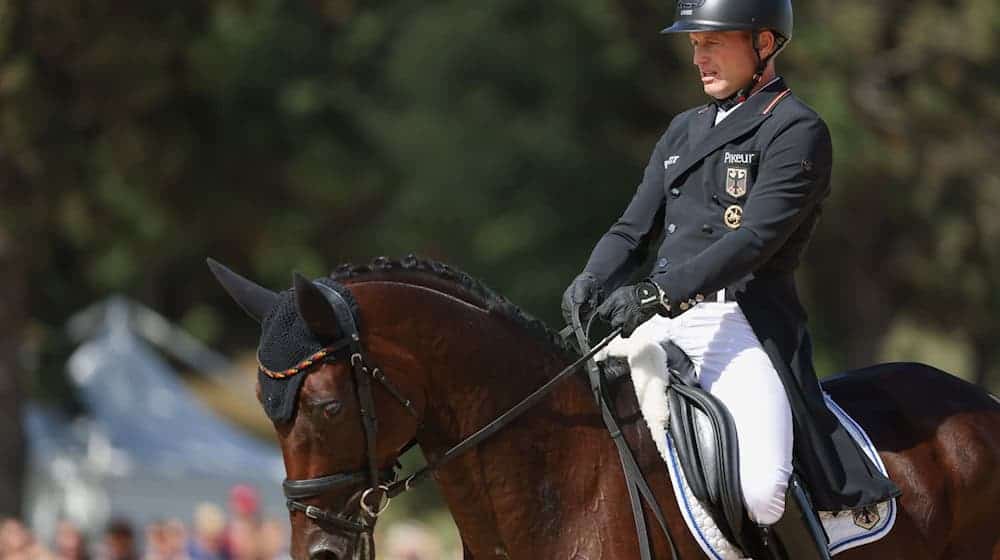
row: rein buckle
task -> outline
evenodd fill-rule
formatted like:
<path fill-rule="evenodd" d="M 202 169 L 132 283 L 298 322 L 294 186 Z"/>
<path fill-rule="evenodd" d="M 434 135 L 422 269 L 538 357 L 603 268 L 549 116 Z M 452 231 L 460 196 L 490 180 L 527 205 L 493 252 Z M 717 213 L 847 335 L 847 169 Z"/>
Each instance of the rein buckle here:
<path fill-rule="evenodd" d="M 361 353 L 353 353 L 350 357 L 350 362 L 353 367 L 358 368 L 364 368 L 364 359 Z"/>
<path fill-rule="evenodd" d="M 322 510 L 316 506 L 308 505 L 305 509 L 304 514 L 309 518 L 318 521 L 323 519 Z"/>

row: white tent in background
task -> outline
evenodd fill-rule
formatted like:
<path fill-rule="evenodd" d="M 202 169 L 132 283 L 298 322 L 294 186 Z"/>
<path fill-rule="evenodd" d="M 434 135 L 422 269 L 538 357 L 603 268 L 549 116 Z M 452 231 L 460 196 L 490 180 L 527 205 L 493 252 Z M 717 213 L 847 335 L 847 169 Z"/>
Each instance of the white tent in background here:
<path fill-rule="evenodd" d="M 28 408 L 26 423 L 30 448 L 30 484 L 26 511 L 34 528 L 47 535 L 58 518 L 69 518 L 92 530 L 101 528 L 111 516 L 121 515 L 139 524 L 168 517 L 190 518 L 194 506 L 203 500 L 225 505 L 231 486 L 248 483 L 260 492 L 265 515 L 285 515 L 280 489 L 284 469 L 278 448 L 254 438 L 213 414 L 182 384 L 164 358 L 150 345 L 152 341 L 181 362 L 203 371 L 226 370 L 228 362 L 147 309 L 118 297 L 87 309 L 71 321 L 70 330 L 82 343 L 68 361 L 69 376 L 89 414 L 72 421 L 34 405 Z"/>

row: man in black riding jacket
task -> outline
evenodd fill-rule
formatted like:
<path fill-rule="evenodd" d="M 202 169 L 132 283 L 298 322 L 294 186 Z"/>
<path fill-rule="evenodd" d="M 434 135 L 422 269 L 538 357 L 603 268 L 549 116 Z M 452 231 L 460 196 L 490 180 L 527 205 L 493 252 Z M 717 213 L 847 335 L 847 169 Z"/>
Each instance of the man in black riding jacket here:
<path fill-rule="evenodd" d="M 791 469 L 804 479 L 817 510 L 838 511 L 868 506 L 900 494 L 894 484 L 879 473 L 827 408 L 814 372 L 805 312 L 796 293 L 794 272 L 820 215 L 822 200 L 829 194 L 832 159 L 831 135 L 822 119 L 788 89 L 775 70 L 775 58 L 791 39 L 793 27 L 791 0 L 700 0 L 678 2 L 676 21 L 664 33 L 686 33 L 693 49 L 693 61 L 710 102 L 677 115 L 655 147 L 636 194 L 620 218 L 598 242 L 582 273 L 570 284 L 563 298 L 564 314 L 585 303 L 628 336 L 643 323 L 685 350 L 695 363 L 702 387 L 723 401 L 736 423 L 740 452 L 740 468 L 748 514 L 757 524 L 779 528 Z M 657 250 L 651 276 L 634 285 L 624 285 L 652 250 Z M 825 543 L 816 542 L 817 558 L 825 557 Z"/>

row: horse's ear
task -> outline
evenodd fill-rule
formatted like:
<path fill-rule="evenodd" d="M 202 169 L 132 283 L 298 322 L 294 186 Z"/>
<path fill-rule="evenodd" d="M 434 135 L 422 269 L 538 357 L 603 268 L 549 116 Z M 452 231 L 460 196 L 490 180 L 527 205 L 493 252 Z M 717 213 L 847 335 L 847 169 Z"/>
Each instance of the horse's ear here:
<path fill-rule="evenodd" d="M 262 319 L 272 308 L 277 301 L 278 295 L 274 292 L 258 285 L 251 281 L 239 275 L 213 259 L 208 258 L 207 263 L 213 274 L 227 292 L 246 313 L 259 323 Z"/>
<path fill-rule="evenodd" d="M 341 331 L 335 309 L 333 307 L 320 290 L 313 282 L 296 272 L 293 276 L 294 293 L 299 314 L 306 323 L 312 333 L 321 339 L 336 339 L 340 337 Z"/>

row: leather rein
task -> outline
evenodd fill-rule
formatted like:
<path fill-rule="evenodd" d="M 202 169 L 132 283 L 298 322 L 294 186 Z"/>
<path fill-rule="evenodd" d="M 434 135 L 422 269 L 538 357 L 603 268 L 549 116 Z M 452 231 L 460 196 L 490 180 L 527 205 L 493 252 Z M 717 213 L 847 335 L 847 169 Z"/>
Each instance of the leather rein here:
<path fill-rule="evenodd" d="M 557 384 L 586 363 L 592 387 L 603 417 L 621 457 L 640 542 L 641 560 L 652 560 L 639 493 L 644 497 L 666 535 L 675 559 L 679 557 L 659 507 L 639 469 L 607 404 L 597 366 L 591 359 L 620 333 L 620 328 L 614 330 L 592 348 L 588 347 L 586 332 L 575 313 L 573 326 L 584 354 L 519 403 L 415 472 L 397 481 L 398 456 L 391 465 L 382 469 L 377 467 L 376 446 L 378 425 L 372 390 L 372 380 L 377 381 L 415 418 L 420 419 L 416 409 L 377 367 L 370 367 L 361 343 L 360 335 L 348 302 L 336 290 L 319 283 L 314 283 L 334 309 L 343 337 L 287 371 L 273 372 L 260 366 L 265 375 L 280 378 L 300 373 L 316 364 L 336 361 L 335 354 L 344 349 L 349 349 L 350 365 L 355 378 L 366 445 L 367 469 L 359 471 L 338 473 L 310 479 L 284 480 L 282 485 L 289 512 L 302 512 L 328 532 L 335 529 L 354 535 L 360 542 L 355 552 L 355 559 L 370 560 L 375 558 L 373 531 L 377 519 L 388 507 L 392 499 L 409 490 L 443 465 L 490 437 L 527 411 L 552 391 Z M 347 502 L 341 512 L 335 512 L 299 501 L 317 497 L 331 490 L 349 486 L 362 487 Z"/>

